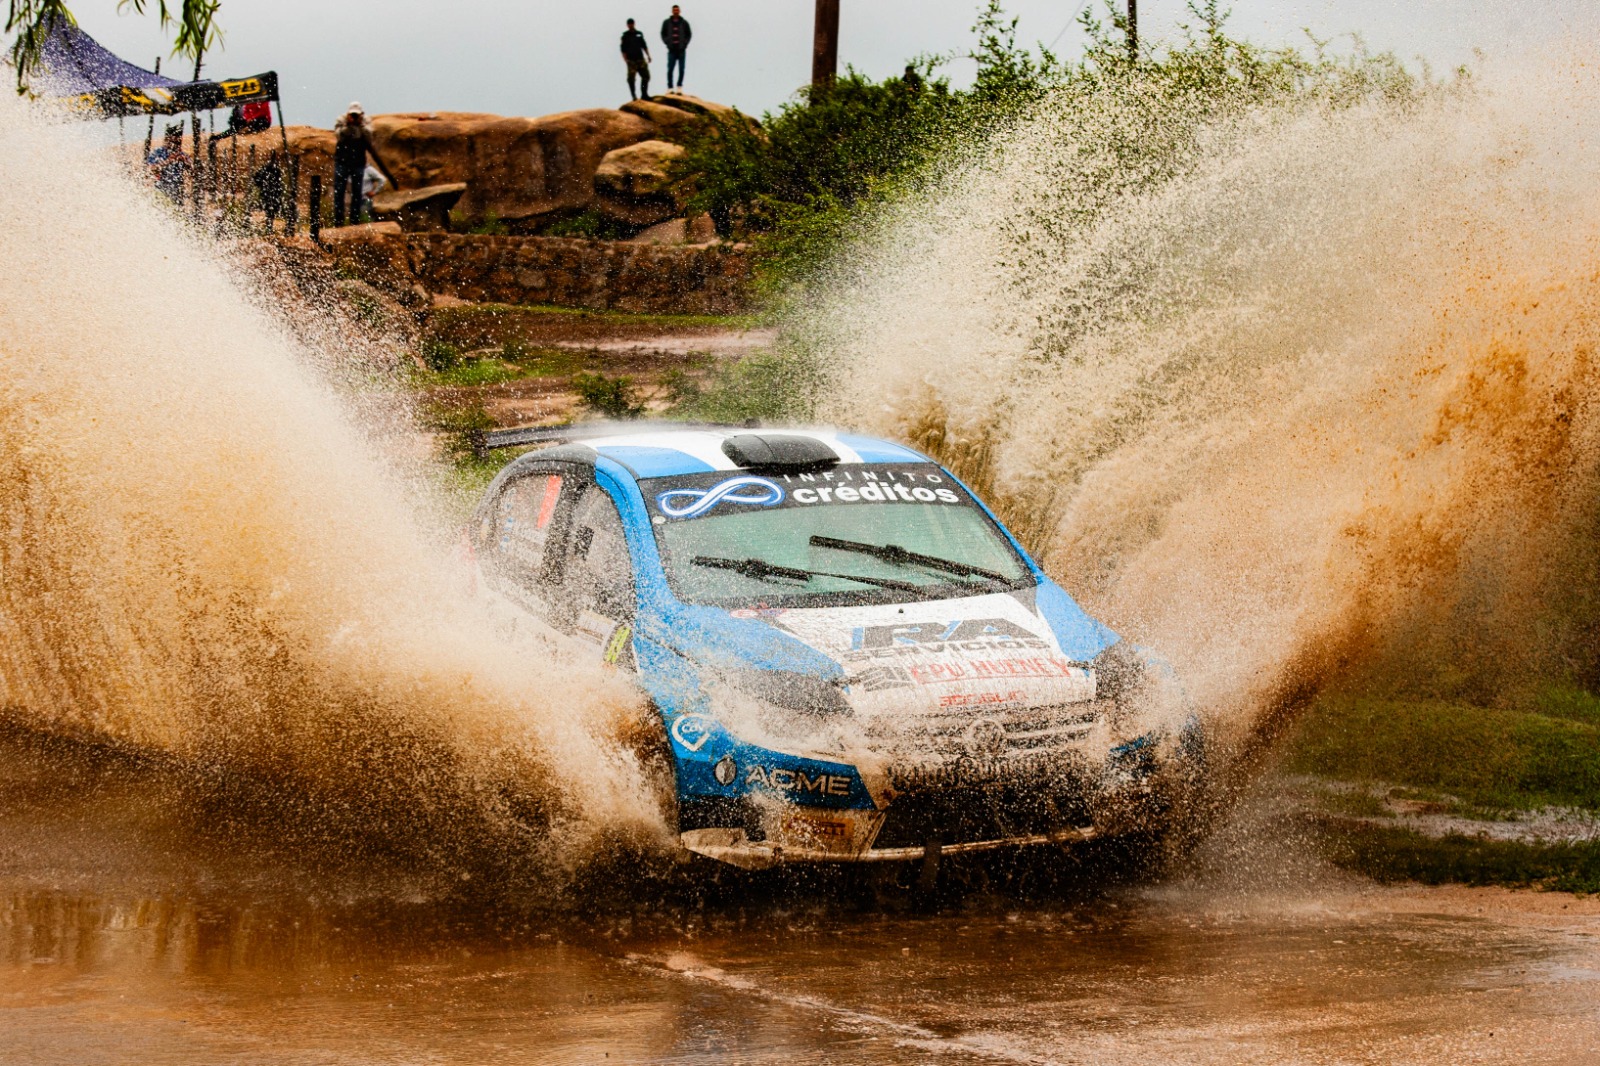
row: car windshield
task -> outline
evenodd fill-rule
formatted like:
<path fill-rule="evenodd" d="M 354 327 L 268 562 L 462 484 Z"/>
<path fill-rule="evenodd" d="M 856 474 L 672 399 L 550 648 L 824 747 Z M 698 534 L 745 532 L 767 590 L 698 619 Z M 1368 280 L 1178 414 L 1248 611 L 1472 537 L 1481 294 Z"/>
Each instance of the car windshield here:
<path fill-rule="evenodd" d="M 965 491 L 935 464 L 846 464 L 812 474 L 705 473 L 640 481 L 671 588 L 684 602 L 727 607 L 860 605 L 937 599 L 1022 588 L 1037 580 L 999 528 Z"/>

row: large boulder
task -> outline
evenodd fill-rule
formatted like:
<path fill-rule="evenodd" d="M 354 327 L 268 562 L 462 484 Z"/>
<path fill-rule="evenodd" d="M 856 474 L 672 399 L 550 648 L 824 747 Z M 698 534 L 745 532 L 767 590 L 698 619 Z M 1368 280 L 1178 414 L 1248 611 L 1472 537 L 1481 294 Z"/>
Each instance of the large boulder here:
<path fill-rule="evenodd" d="M 686 138 L 694 127 L 702 123 L 704 114 L 672 106 L 660 101 L 666 98 L 650 98 L 631 101 L 620 106 L 620 110 L 641 117 L 652 123 L 656 130 L 656 137 L 663 140 L 680 141 Z"/>
<path fill-rule="evenodd" d="M 660 140 L 649 140 L 608 152 L 601 161 L 594 175 L 594 189 L 602 195 L 625 199 L 664 198 L 669 196 L 671 163 L 685 154 L 683 146 Z"/>

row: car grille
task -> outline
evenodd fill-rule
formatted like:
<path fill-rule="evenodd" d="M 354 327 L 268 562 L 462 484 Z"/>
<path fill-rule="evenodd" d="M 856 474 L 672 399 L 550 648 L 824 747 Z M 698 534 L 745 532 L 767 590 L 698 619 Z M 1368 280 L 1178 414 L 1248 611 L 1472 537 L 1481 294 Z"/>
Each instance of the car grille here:
<path fill-rule="evenodd" d="M 979 783 L 924 787 L 897 796 L 888 807 L 883 825 L 872 847 L 879 848 L 920 847 L 935 839 L 947 844 L 1003 839 L 1047 833 L 1091 822 L 1087 789 L 1080 779 L 1068 776 L 1045 783 L 1013 779 Z"/>
<path fill-rule="evenodd" d="M 1012 759 L 1066 752 L 1089 733 L 1105 710 L 1102 700 L 1034 707 L 975 708 L 971 707 L 945 709 L 890 720 L 876 729 L 876 738 L 905 752 L 941 762 L 959 758 L 988 759 Z"/>

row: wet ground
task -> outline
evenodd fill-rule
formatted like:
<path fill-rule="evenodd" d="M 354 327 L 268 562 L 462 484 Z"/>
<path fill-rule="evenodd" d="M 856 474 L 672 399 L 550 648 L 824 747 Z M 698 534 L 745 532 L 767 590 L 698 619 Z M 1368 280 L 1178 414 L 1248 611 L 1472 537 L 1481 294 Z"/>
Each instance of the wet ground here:
<path fill-rule="evenodd" d="M 1502 893 L 1360 890 L 1229 898 L 1195 887 L 1122 891 L 1083 905 L 997 909 L 991 901 L 933 914 L 841 918 L 780 912 L 709 915 L 614 935 L 537 925 L 489 932 L 466 914 L 395 902 L 351 908 L 237 898 L 87 896 L 11 885 L 0 899 L 0 1062 L 45 1064 L 146 1063 L 1042 1062 L 1285 1063 L 1497 1062 L 1590 1063 L 1600 1060 L 1600 907 L 1537 914 Z"/>
<path fill-rule="evenodd" d="M 1198 874 L 1172 883 L 1105 885 L 1095 855 L 1053 856 L 1022 866 L 952 870 L 934 899 L 873 878 L 723 879 L 706 893 L 693 890 L 710 867 L 695 867 L 660 881 L 615 869 L 587 887 L 556 891 L 516 880 L 495 886 L 411 860 L 341 861 L 341 836 L 309 847 L 287 842 L 276 820 L 235 818 L 222 833 L 214 793 L 200 804 L 172 767 L 32 741 L 0 743 L 0 1064 L 732 1063 L 1075 1062 L 1110 1063 L 1592 1063 L 1600 1060 L 1600 899 L 1502 890 L 1382 888 L 1328 871 L 1283 836 L 1241 817 L 1206 848 Z"/>

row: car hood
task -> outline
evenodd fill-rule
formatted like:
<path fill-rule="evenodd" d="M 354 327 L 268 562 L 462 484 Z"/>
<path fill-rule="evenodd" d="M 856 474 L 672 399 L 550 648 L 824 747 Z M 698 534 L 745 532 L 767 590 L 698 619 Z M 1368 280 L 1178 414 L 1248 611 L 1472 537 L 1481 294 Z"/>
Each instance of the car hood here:
<path fill-rule="evenodd" d="M 850 702 L 862 711 L 1060 704 L 1094 699 L 1096 678 L 1087 663 L 1117 637 L 1087 616 L 1059 589 L 1045 584 L 1037 589 L 905 604 L 730 612 L 735 617 L 763 621 L 840 666 Z"/>

